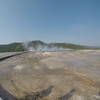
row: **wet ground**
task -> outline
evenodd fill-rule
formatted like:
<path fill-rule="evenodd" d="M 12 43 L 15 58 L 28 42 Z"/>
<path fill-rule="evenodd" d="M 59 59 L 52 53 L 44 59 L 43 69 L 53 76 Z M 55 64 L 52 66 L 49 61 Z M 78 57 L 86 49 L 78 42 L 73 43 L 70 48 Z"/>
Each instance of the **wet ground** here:
<path fill-rule="evenodd" d="M 73 51 L 75 50 L 70 50 L 68 51 L 46 52 L 29 52 L 14 56 L 0 61 L 0 85 L 1 83 L 0 93 L 1 99 L 2 97 L 2 96 L 10 94 L 13 99 L 5 99 L 3 98 L 3 100 L 12 100 L 17 99 L 30 100 L 35 100 L 39 98 L 47 98 L 43 100 L 100 100 L 100 51 L 98 50 L 79 50 Z M 1 55 L 6 55 L 7 54 L 0 54 L 1 56 L 0 57 L 5 57 Z M 2 93 L 2 89 L 6 91 L 5 92 L 3 91 L 3 95 Z M 9 55 L 13 55 L 8 53 L 7 53 Z"/>

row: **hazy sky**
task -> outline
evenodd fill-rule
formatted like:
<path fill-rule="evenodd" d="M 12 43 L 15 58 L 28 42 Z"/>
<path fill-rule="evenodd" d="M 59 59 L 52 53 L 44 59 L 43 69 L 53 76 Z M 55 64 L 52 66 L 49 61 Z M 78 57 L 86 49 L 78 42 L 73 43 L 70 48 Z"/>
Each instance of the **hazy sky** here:
<path fill-rule="evenodd" d="M 38 40 L 42 40 L 46 42 L 64 42 L 80 44 L 89 45 L 99 45 L 100 47 L 100 0 L 0 0 L 0 43 L 7 43 L 21 41 Z"/>

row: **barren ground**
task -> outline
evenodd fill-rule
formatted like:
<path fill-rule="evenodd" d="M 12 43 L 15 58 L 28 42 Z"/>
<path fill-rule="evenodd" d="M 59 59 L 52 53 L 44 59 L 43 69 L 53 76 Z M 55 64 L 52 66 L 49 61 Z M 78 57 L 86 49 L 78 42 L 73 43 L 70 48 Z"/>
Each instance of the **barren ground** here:
<path fill-rule="evenodd" d="M 47 100 L 56 100 L 60 98 L 61 100 L 100 100 L 100 51 L 98 50 L 79 50 L 75 51 L 74 50 L 70 51 L 66 51 L 48 52 L 29 52 L 6 59 L 2 61 L 0 61 L 0 83 L 2 87 L 15 97 L 18 98 L 23 98 L 27 95 L 36 93 L 46 89 L 51 86 L 53 87 L 51 91 L 47 97 L 45 97 L 49 99 Z M 9 53 L 3 54 L 5 53 L 1 54 L 0 53 L 0 57 L 2 57 L 8 55 L 9 55 Z M 66 97 L 68 99 L 62 99 L 62 98 Z"/>

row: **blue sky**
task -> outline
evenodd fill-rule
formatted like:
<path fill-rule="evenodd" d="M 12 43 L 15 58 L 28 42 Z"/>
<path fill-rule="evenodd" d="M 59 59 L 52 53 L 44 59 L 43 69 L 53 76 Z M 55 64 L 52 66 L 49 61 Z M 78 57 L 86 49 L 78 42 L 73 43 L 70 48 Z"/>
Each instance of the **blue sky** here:
<path fill-rule="evenodd" d="M 46 42 L 63 42 L 79 44 L 88 45 L 93 45 L 100 46 L 100 0 L 0 0 L 0 44 L 7 43 L 22 41 L 37 40 L 42 40 Z"/>

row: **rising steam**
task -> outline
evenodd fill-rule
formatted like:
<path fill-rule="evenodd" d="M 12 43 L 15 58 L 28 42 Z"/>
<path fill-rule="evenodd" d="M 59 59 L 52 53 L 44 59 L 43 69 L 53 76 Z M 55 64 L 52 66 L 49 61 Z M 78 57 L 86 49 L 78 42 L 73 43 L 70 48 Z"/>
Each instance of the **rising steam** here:
<path fill-rule="evenodd" d="M 48 44 L 40 42 L 41 41 L 37 42 L 35 40 L 35 44 L 34 42 L 24 42 L 23 45 L 25 50 L 28 51 L 53 51 L 66 50 L 70 50 L 72 49 L 60 47 L 56 46 L 53 44 Z"/>

